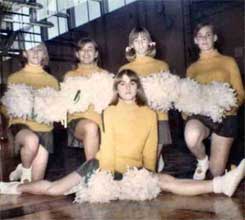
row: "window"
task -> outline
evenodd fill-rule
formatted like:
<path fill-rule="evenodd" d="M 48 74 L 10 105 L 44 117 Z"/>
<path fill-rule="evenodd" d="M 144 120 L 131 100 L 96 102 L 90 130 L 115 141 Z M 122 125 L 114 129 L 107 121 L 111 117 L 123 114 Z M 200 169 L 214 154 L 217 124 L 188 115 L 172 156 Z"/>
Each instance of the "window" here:
<path fill-rule="evenodd" d="M 119 8 L 125 5 L 125 1 L 123 0 L 108 0 L 108 8 L 109 12 L 110 12 Z"/>

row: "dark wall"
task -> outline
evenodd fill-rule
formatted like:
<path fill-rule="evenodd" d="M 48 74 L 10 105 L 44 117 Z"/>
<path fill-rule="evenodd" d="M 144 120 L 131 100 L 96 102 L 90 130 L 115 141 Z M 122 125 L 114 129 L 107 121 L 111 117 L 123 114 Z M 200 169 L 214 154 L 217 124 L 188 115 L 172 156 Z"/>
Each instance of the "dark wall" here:
<path fill-rule="evenodd" d="M 195 24 L 204 20 L 210 20 L 216 25 L 220 35 L 221 43 L 220 49 L 226 54 L 235 57 L 243 74 L 244 70 L 244 0 L 238 0 L 233 1 L 225 0 L 207 0 L 203 1 L 195 0 L 153 0 L 151 1 L 145 0 L 134 3 L 105 15 L 89 23 L 74 29 L 62 35 L 47 42 L 50 56 L 50 72 L 61 81 L 65 72 L 71 69 L 74 61 L 73 48 L 72 44 L 83 36 L 90 36 L 96 40 L 100 46 L 102 62 L 102 66 L 112 72 L 116 72 L 121 65 L 127 62 L 124 55 L 125 48 L 128 42 L 128 35 L 131 29 L 137 25 L 145 26 L 149 30 L 152 35 L 153 39 L 157 44 L 157 58 L 162 59 L 169 63 L 172 72 L 181 76 L 185 76 L 186 67 L 197 58 L 196 53 L 193 52 L 192 33 Z M 4 63 L 3 67 L 4 77 L 4 82 L 8 75 L 20 68 L 15 59 Z"/>

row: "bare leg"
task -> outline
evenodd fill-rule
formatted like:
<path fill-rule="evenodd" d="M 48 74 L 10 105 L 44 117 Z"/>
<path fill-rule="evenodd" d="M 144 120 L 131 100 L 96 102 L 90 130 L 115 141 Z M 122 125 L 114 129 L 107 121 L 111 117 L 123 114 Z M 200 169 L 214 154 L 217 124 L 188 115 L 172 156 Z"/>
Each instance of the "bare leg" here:
<path fill-rule="evenodd" d="M 205 147 L 203 143 L 202 142 L 204 139 L 208 137 L 209 133 L 209 129 L 205 126 L 199 121 L 194 119 L 193 119 L 189 121 L 188 121 L 185 127 L 184 136 L 185 134 L 185 139 L 187 146 L 192 153 L 193 153 L 196 158 L 200 160 L 205 158 L 206 154 Z"/>
<path fill-rule="evenodd" d="M 234 138 L 223 137 L 213 133 L 212 136 L 211 150 L 210 159 L 210 170 L 213 176 L 219 176 L 223 174 L 225 170 L 231 147 L 234 140 Z"/>
<path fill-rule="evenodd" d="M 83 140 L 84 143 L 86 160 L 89 160 L 95 158 L 96 153 L 98 152 L 99 146 L 99 129 L 97 124 L 91 120 L 85 119 L 79 121 L 75 129 L 74 135 L 77 139 L 82 140 Z"/>
<path fill-rule="evenodd" d="M 37 154 L 39 145 L 39 141 L 38 137 L 35 133 L 28 129 L 24 129 L 17 133 L 15 141 L 16 143 L 17 144 L 21 146 L 21 153 L 20 151 L 21 157 L 21 161 L 24 168 L 30 168 L 32 164 L 32 163 L 35 158 Z"/>
<path fill-rule="evenodd" d="M 161 190 L 169 192 L 176 194 L 183 195 L 191 196 L 196 195 L 209 193 L 213 192 L 213 186 L 212 181 L 199 181 L 187 179 L 177 179 L 169 175 L 165 174 L 158 174 L 160 185 Z"/>
<path fill-rule="evenodd" d="M 163 170 L 164 166 L 164 160 L 162 154 L 163 145 L 162 144 L 158 144 L 158 152 L 157 157 L 158 155 L 157 159 L 158 157 L 157 165 L 158 163 L 157 167 L 157 171 L 160 172 Z"/>
<path fill-rule="evenodd" d="M 82 179 L 82 177 L 78 174 L 76 172 L 72 172 L 72 173 L 66 176 L 59 180 L 52 182 L 44 180 L 39 181 L 35 182 L 29 183 L 20 184 L 17 189 L 19 192 L 23 193 L 27 193 L 44 195 L 48 195 L 55 196 L 62 195 L 73 187 L 77 185 Z"/>
<path fill-rule="evenodd" d="M 48 161 L 48 158 L 49 154 L 47 150 L 41 145 L 39 145 L 39 148 L 36 156 L 34 160 L 33 159 L 32 168 L 32 181 L 36 181 L 39 180 L 44 179 L 44 177 Z"/>

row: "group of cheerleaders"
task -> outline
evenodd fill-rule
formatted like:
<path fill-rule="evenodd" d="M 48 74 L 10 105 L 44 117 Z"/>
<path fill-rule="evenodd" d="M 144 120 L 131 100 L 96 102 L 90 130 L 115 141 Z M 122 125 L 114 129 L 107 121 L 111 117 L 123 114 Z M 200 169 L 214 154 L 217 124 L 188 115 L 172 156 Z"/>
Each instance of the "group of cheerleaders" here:
<path fill-rule="evenodd" d="M 14 137 L 15 145 L 20 147 L 21 162 L 9 176 L 10 182 L 0 182 L 0 194 L 16 194 L 27 193 L 57 196 L 63 195 L 79 183 L 86 174 L 87 170 L 104 170 L 116 175 L 125 173 L 128 168 L 145 168 L 157 177 L 161 190 L 182 195 L 196 195 L 208 193 L 222 193 L 228 196 L 232 196 L 240 182 L 245 177 L 245 160 L 242 160 L 236 168 L 224 174 L 231 146 L 237 134 L 237 107 L 225 113 L 226 117 L 218 125 L 205 116 L 195 115 L 184 115 L 186 123 L 184 133 L 186 143 L 189 149 L 197 159 L 197 166 L 192 179 L 179 179 L 163 173 L 155 173 L 156 165 L 159 160 L 159 171 L 163 167 L 161 161 L 161 149 L 163 145 L 171 144 L 171 139 L 167 112 L 155 112 L 148 107 L 146 97 L 139 77 L 149 75 L 153 73 L 168 71 L 169 67 L 166 62 L 155 59 L 156 46 L 146 28 L 134 28 L 129 34 L 129 44 L 126 50 L 126 57 L 130 62 L 121 67 L 115 76 L 113 85 L 114 97 L 110 104 L 101 115 L 95 112 L 92 105 L 84 112 L 78 112 L 68 115 L 68 128 L 72 131 L 75 138 L 84 144 L 86 162 L 73 172 L 58 180 L 51 182 L 44 179 L 49 152 L 52 152 L 52 126 L 31 120 L 16 118 L 9 118 L 9 128 Z M 213 81 L 226 82 L 236 91 L 238 106 L 242 104 L 244 97 L 244 91 L 240 74 L 236 63 L 233 58 L 221 54 L 215 49 L 214 45 L 217 40 L 217 36 L 213 26 L 207 23 L 198 25 L 194 33 L 194 41 L 200 51 L 200 58 L 187 69 L 187 76 L 204 85 Z M 42 69 L 47 63 L 48 54 L 45 46 L 41 44 L 29 50 L 24 51 L 23 55 L 27 61 L 25 67 L 18 72 L 11 75 L 8 79 L 8 84 L 26 84 L 38 89 L 46 86 L 59 90 L 58 81 Z M 91 39 L 85 38 L 78 42 L 75 54 L 79 62 L 76 69 L 65 74 L 64 80 L 70 77 L 89 76 L 94 73 L 107 71 L 97 65 L 99 54 L 97 43 Z M 211 139 L 211 148 L 210 157 L 207 156 L 203 142 L 209 135 Z M 205 180 L 208 169 L 214 178 L 210 180 Z"/>

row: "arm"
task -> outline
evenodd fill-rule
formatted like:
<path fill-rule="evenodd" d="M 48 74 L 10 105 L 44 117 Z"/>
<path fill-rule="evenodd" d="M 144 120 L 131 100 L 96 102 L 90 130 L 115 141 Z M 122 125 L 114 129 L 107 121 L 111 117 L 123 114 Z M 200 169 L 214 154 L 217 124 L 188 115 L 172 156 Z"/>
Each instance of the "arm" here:
<path fill-rule="evenodd" d="M 143 166 L 148 169 L 155 172 L 157 153 L 157 117 L 155 113 L 154 112 L 151 122 L 151 128 L 145 144 L 143 152 Z"/>
<path fill-rule="evenodd" d="M 233 62 L 231 62 L 229 66 L 230 74 L 230 80 L 232 87 L 236 90 L 238 103 L 239 106 L 243 103 L 244 99 L 244 90 L 242 82 L 241 75 L 237 64 L 234 59 Z"/>
<path fill-rule="evenodd" d="M 112 171 L 112 173 L 115 169 L 115 143 L 114 138 L 113 121 L 112 112 L 106 110 L 102 115 L 102 123 L 100 127 L 101 131 L 101 144 L 100 149 L 96 156 L 99 161 L 100 168 L 103 170 Z"/>

